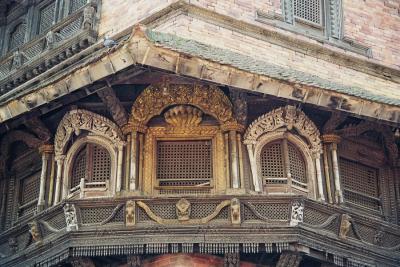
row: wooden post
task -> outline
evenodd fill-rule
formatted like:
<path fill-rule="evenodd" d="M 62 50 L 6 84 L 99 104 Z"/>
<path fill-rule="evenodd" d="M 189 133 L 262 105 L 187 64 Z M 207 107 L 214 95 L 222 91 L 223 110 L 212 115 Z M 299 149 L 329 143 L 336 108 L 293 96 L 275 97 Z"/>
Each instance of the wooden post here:
<path fill-rule="evenodd" d="M 236 131 L 230 129 L 229 134 L 230 154 L 230 161 L 231 171 L 232 185 L 231 183 L 232 188 L 236 189 L 240 188 L 240 184 L 238 168 L 238 157 L 237 148 L 236 135 Z"/>
<path fill-rule="evenodd" d="M 51 154 L 54 150 L 52 145 L 44 145 L 40 147 L 39 148 L 39 152 L 42 156 L 42 166 L 40 179 L 39 192 L 39 197 L 37 205 L 37 211 L 39 212 L 43 210 L 45 206 L 45 197 L 47 174 L 48 163 L 51 156 Z"/>
<path fill-rule="evenodd" d="M 316 153 L 315 161 L 316 169 L 316 174 L 318 186 L 319 196 L 319 200 L 323 202 L 325 202 L 325 197 L 323 189 L 322 175 L 321 168 L 321 157 L 319 153 Z"/>
<path fill-rule="evenodd" d="M 55 205 L 60 201 L 61 187 L 61 183 L 63 167 L 65 157 L 63 154 L 62 156 L 58 156 L 56 157 L 57 167 L 56 184 L 54 200 L 54 205 Z"/>
<path fill-rule="evenodd" d="M 131 141 L 130 146 L 131 144 L 130 151 L 130 167 L 129 186 L 129 190 L 133 191 L 137 189 L 137 184 L 136 186 L 137 180 L 137 133 L 136 131 L 132 131 L 131 136 Z"/>

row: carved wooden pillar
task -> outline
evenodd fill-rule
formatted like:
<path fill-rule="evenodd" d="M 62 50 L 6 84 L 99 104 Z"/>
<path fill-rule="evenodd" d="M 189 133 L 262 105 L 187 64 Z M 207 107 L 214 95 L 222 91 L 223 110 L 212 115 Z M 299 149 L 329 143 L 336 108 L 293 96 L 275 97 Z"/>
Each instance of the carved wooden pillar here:
<path fill-rule="evenodd" d="M 121 190 L 122 183 L 122 179 L 123 169 L 122 171 L 123 165 L 123 147 L 121 144 L 119 147 L 118 145 L 117 162 L 117 177 L 115 189 L 116 192 L 120 192 Z"/>
<path fill-rule="evenodd" d="M 315 161 L 316 171 L 317 185 L 319 197 L 318 200 L 324 202 L 325 202 L 325 196 L 323 188 L 322 174 L 321 165 L 321 157 L 320 153 L 315 153 Z"/>
<path fill-rule="evenodd" d="M 135 191 L 139 190 L 140 183 L 141 179 L 140 177 L 142 174 L 142 168 L 141 170 L 143 164 L 142 160 L 144 147 L 144 134 L 146 130 L 146 127 L 131 126 L 133 125 L 128 124 L 123 127 L 124 134 L 127 136 L 128 144 L 126 147 L 126 155 L 127 159 L 126 161 L 128 165 L 126 169 L 127 187 L 127 191 Z"/>
<path fill-rule="evenodd" d="M 340 175 L 339 170 L 337 150 L 337 146 L 340 141 L 340 136 L 333 134 L 326 134 L 321 137 L 324 143 L 324 152 L 326 152 L 326 156 L 323 157 L 328 161 L 324 163 L 325 165 L 325 177 L 327 177 L 327 187 L 328 195 L 331 195 L 330 181 L 330 177 L 329 166 L 331 166 L 333 175 L 334 183 L 334 199 L 336 203 L 343 203 L 343 194 L 341 186 Z M 329 154 L 330 151 L 330 156 Z"/>
<path fill-rule="evenodd" d="M 256 159 L 254 148 L 254 144 L 248 144 L 246 145 L 248 152 L 249 158 L 251 171 L 252 175 L 253 184 L 254 188 L 254 191 L 258 192 L 262 192 L 262 186 L 261 188 L 262 182 L 261 184 L 258 175 L 258 173 Z"/>
<path fill-rule="evenodd" d="M 44 209 L 45 205 L 45 198 L 47 171 L 49 163 L 50 158 L 51 160 L 51 155 L 54 151 L 54 149 L 53 145 L 46 144 L 39 147 L 39 152 L 42 156 L 42 166 L 40 180 L 39 193 L 39 197 L 37 205 L 37 209 L 39 213 L 41 211 Z"/>
<path fill-rule="evenodd" d="M 229 162 L 228 166 L 230 177 L 230 182 L 229 187 L 233 189 L 240 189 L 244 187 L 242 182 L 243 178 L 240 174 L 244 172 L 239 167 L 244 165 L 238 162 L 243 158 L 240 154 L 243 151 L 238 147 L 241 146 L 241 137 L 240 133 L 243 128 L 240 124 L 234 123 L 235 124 L 222 125 L 223 131 L 228 132 L 224 135 L 227 135 L 227 143 L 224 143 L 227 147 L 226 151 L 228 152 L 227 158 Z"/>
<path fill-rule="evenodd" d="M 276 267 L 297 267 L 299 266 L 302 259 L 302 256 L 298 253 L 290 251 L 285 251 L 283 252 L 282 252 L 278 261 L 276 265 Z"/>
<path fill-rule="evenodd" d="M 57 169 L 56 182 L 54 200 L 54 205 L 56 205 L 60 200 L 62 178 L 62 174 L 64 165 L 65 155 L 60 155 L 62 156 L 56 156 L 55 161 L 56 159 L 57 165 Z"/>

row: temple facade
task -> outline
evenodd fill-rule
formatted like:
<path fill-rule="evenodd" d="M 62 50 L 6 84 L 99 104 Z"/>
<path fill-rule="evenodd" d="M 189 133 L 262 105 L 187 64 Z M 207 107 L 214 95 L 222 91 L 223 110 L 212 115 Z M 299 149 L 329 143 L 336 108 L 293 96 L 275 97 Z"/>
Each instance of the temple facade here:
<path fill-rule="evenodd" d="M 400 3 L 396 0 L 151 0 L 0 0 L 0 266 L 147 267 L 193 266 L 262 267 L 400 267 Z"/>

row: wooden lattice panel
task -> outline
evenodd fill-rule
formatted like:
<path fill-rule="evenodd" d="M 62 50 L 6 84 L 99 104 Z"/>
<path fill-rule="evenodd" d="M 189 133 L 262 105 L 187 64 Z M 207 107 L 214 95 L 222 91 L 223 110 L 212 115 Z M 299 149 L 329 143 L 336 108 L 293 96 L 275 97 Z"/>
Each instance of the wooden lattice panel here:
<path fill-rule="evenodd" d="M 21 190 L 22 194 L 21 195 L 21 204 L 25 204 L 30 202 L 38 198 L 39 196 L 39 186 L 40 172 L 38 172 L 34 174 L 24 179 L 23 178 Z"/>
<path fill-rule="evenodd" d="M 294 0 L 294 15 L 295 17 L 305 21 L 310 22 L 314 24 L 320 25 L 322 24 L 321 17 L 322 7 L 321 0 Z"/>
<path fill-rule="evenodd" d="M 111 159 L 110 155 L 106 149 L 102 147 L 97 145 L 93 145 L 93 166 L 92 173 L 91 182 L 103 182 L 110 178 L 111 170 Z"/>
<path fill-rule="evenodd" d="M 281 178 L 285 177 L 284 166 L 283 158 L 282 147 L 281 143 L 274 143 L 264 146 L 261 152 L 261 174 L 263 179 L 272 178 Z"/>
<path fill-rule="evenodd" d="M 73 13 L 74 12 L 83 6 L 87 3 L 87 0 L 71 0 L 70 9 L 70 13 Z"/>
<path fill-rule="evenodd" d="M 300 151 L 295 147 L 292 144 L 288 143 L 288 148 L 289 160 L 291 176 L 293 180 L 303 183 L 307 183 L 305 163 Z"/>
<path fill-rule="evenodd" d="M 378 196 L 378 182 L 377 169 L 355 162 L 342 158 L 340 158 L 340 171 L 342 178 L 343 188 L 348 189 L 369 195 L 369 196 L 376 197 Z"/>
<path fill-rule="evenodd" d="M 160 182 L 160 185 L 171 186 L 193 186 L 210 182 L 213 176 L 212 161 L 212 142 L 209 140 L 203 140 L 199 141 L 157 141 L 157 178 Z"/>
<path fill-rule="evenodd" d="M 11 33 L 9 46 L 9 50 L 11 50 L 24 44 L 25 38 L 26 28 L 26 24 L 24 23 L 20 23 L 15 27 L 13 32 Z"/>
<path fill-rule="evenodd" d="M 41 34 L 43 33 L 51 27 L 53 23 L 55 12 L 55 1 L 49 4 L 41 9 L 39 15 L 39 34 Z"/>
<path fill-rule="evenodd" d="M 75 186 L 79 185 L 81 178 L 86 179 L 87 169 L 87 163 L 86 158 L 87 160 L 86 151 L 86 145 L 78 154 L 76 157 L 75 162 L 73 167 L 72 176 L 72 182 L 71 187 L 75 187 Z"/>

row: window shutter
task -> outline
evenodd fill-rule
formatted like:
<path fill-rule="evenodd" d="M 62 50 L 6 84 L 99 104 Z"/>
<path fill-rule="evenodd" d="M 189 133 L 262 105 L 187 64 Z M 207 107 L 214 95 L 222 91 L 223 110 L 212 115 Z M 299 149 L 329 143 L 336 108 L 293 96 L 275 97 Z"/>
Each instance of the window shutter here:
<path fill-rule="evenodd" d="M 19 205 L 21 206 L 38 199 L 39 195 L 40 176 L 40 172 L 38 172 L 26 178 L 24 178 L 21 182 L 21 192 L 20 201 Z M 22 216 L 29 214 L 33 214 L 36 209 L 36 203 L 33 203 L 23 209 L 19 215 L 19 217 Z"/>
<path fill-rule="evenodd" d="M 26 25 L 25 23 L 20 23 L 15 27 L 10 36 L 9 46 L 9 50 L 11 50 L 20 46 L 24 44 L 25 41 Z"/>
<path fill-rule="evenodd" d="M 313 24 L 322 25 L 322 5 L 321 0 L 294 0 L 294 14 L 295 18 L 308 22 L 312 23 Z"/>
<path fill-rule="evenodd" d="M 39 32 L 37 33 L 41 34 L 45 32 L 52 26 L 54 18 L 55 12 L 55 2 L 52 2 L 40 10 L 39 19 Z"/>
<path fill-rule="evenodd" d="M 82 178 L 86 179 L 87 167 L 87 158 L 86 154 L 87 146 L 85 146 L 78 154 L 75 159 L 74 166 L 73 164 L 72 179 L 71 188 L 78 186 Z"/>
<path fill-rule="evenodd" d="M 205 141 L 157 141 L 157 177 L 160 186 L 193 186 L 210 183 L 213 175 L 212 164 L 212 143 L 210 139 Z"/>
<path fill-rule="evenodd" d="M 290 171 L 292 179 L 292 183 L 297 186 L 304 187 L 302 188 L 306 188 L 308 187 L 304 184 L 307 184 L 306 170 L 305 163 L 303 157 L 298 149 L 293 145 L 289 143 L 288 144 L 288 151 L 289 157 Z"/>
<path fill-rule="evenodd" d="M 109 152 L 104 148 L 98 145 L 92 145 L 93 164 L 91 172 L 92 176 L 90 180 L 90 182 L 104 182 L 108 179 L 110 179 L 111 171 L 111 158 Z"/>
<path fill-rule="evenodd" d="M 264 146 L 261 152 L 261 174 L 263 179 L 266 183 L 271 184 L 286 183 L 286 180 L 282 181 L 270 178 L 282 178 L 286 177 L 284 169 L 283 155 L 282 150 L 282 146 L 280 142 L 269 144 Z"/>

